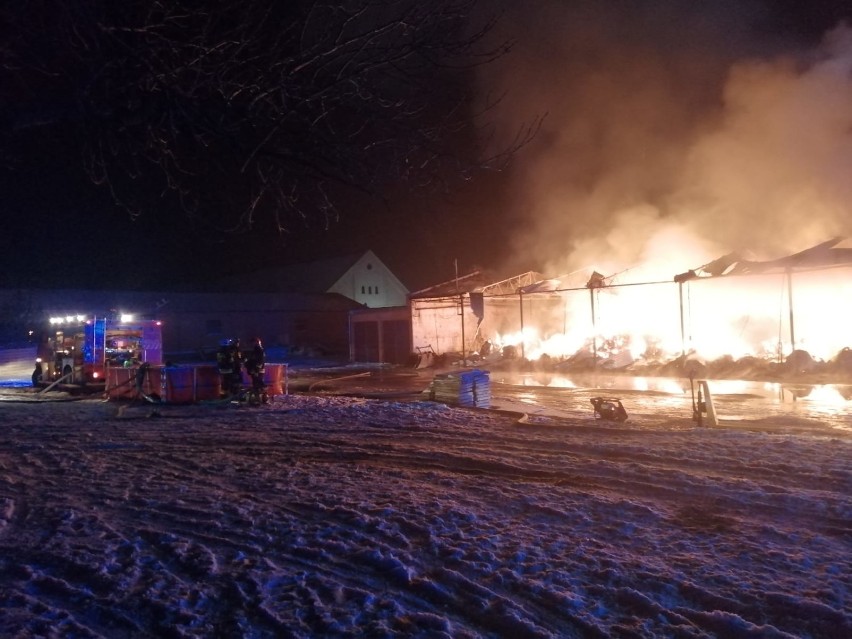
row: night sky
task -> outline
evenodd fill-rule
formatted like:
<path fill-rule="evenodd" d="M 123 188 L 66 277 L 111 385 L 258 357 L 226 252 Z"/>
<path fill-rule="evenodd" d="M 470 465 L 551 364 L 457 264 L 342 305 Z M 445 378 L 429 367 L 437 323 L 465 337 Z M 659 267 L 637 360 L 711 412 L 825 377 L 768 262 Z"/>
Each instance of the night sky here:
<path fill-rule="evenodd" d="M 619 223 L 635 236 L 661 222 L 691 220 L 696 201 L 714 200 L 714 209 L 733 208 L 729 216 L 759 214 L 739 201 L 730 203 L 708 186 L 708 159 L 699 177 L 681 175 L 681 169 L 718 138 L 738 105 L 755 103 L 731 98 L 745 60 L 752 70 L 788 62 L 792 77 L 814 62 L 827 35 L 852 14 L 849 2 L 719 2 L 703 8 L 686 0 L 660 0 L 646 3 L 536 0 L 518 9 L 509 4 L 491 37 L 515 40 L 509 55 L 469 75 L 473 97 L 504 96 L 487 117 L 491 127 L 485 151 L 509 145 L 519 130 L 543 117 L 539 134 L 500 171 L 479 171 L 439 188 L 419 190 L 391 183 L 380 193 L 342 192 L 337 202 L 339 217 L 329 225 L 318 219 L 294 223 L 281 233 L 264 223 L 245 233 L 224 234 L 202 219 L 193 219 L 167 197 L 135 219 L 115 203 L 108 189 L 94 185 L 84 171 L 76 137 L 56 131 L 11 132 L 9 112 L 16 97 L 7 90 L 0 106 L 3 151 L 0 184 L 2 218 L 3 286 L 137 288 L 197 287 L 220 274 L 246 273 L 256 268 L 372 250 L 413 290 L 451 277 L 456 259 L 462 272 L 480 266 L 505 272 L 535 269 L 551 271 L 584 263 L 585 253 L 613 249 L 612 231 Z M 818 161 L 837 170 L 832 183 L 850 182 L 852 103 L 826 116 L 848 128 L 834 155 Z M 834 214 L 813 236 L 846 230 L 832 220 L 852 218 L 847 208 Z M 818 195 L 831 204 L 849 193 L 831 190 L 829 181 Z M 785 165 L 782 172 L 789 177 L 812 169 Z M 453 142 L 464 153 L 473 142 L 467 135 Z M 641 248 L 624 254 L 624 260 L 641 259 Z M 852 46 L 833 48 L 846 54 L 847 65 Z M 720 248 L 733 240 L 719 235 Z M 834 40 L 852 42 L 848 33 Z M 838 94 L 846 96 L 851 78 Z M 636 209 L 653 210 L 636 218 Z"/>

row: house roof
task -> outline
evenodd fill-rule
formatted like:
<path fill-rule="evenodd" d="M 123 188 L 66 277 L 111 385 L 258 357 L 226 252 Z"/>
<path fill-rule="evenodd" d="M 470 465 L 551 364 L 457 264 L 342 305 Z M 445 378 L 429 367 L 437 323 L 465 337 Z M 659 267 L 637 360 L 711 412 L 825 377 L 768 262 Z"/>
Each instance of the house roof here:
<path fill-rule="evenodd" d="M 284 293 L 324 293 L 333 287 L 358 261 L 367 256 L 381 263 L 380 259 L 371 251 L 367 251 L 319 260 L 272 267 L 251 273 L 232 276 L 221 280 L 222 286 L 229 290 L 245 290 Z"/>
<path fill-rule="evenodd" d="M 302 262 L 268 268 L 252 273 L 236 275 L 222 279 L 221 284 L 229 290 L 245 289 L 270 292 L 311 293 L 325 292 L 335 284 L 365 253 L 359 253 L 308 262 Z"/>

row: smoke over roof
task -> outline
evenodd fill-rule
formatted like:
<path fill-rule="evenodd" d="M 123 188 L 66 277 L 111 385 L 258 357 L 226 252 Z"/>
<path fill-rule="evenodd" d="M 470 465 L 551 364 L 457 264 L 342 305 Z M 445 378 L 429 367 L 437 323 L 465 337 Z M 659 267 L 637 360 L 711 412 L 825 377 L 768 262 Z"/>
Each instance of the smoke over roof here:
<path fill-rule="evenodd" d="M 511 260 L 516 271 L 529 267 L 533 256 L 544 273 L 556 274 L 587 268 L 608 273 L 639 265 L 664 276 L 733 250 L 751 259 L 766 259 L 799 250 L 852 230 L 852 28 L 840 22 L 821 34 L 779 34 L 765 28 L 771 17 L 759 2 L 698 3 L 676 0 L 649 3 L 536 0 L 531 3 L 512 3 L 502 21 L 503 35 L 516 41 L 512 53 L 502 61 L 496 79 L 492 68 L 482 78 L 483 90 L 505 95 L 494 110 L 501 130 L 512 132 L 522 120 L 546 113 L 541 134 L 520 154 L 508 175 L 510 214 L 517 229 Z"/>

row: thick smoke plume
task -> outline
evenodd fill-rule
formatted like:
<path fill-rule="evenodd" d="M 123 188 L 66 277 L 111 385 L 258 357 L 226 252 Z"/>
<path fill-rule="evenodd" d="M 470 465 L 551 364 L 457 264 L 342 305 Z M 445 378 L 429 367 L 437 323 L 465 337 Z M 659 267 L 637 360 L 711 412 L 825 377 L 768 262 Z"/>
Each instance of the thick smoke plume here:
<path fill-rule="evenodd" d="M 609 274 L 643 266 L 643 277 L 668 277 L 734 250 L 756 259 L 777 257 L 852 230 L 852 29 L 842 23 L 826 33 L 818 43 L 787 43 L 756 31 L 764 15 L 759 5 L 745 2 L 701 3 L 678 1 L 639 3 L 566 2 L 539 0 L 510 7 L 502 24 L 516 44 L 495 79 L 493 73 L 482 84 L 492 91 L 506 91 L 496 110 L 499 123 L 512 131 L 522 119 L 546 112 L 543 128 L 536 140 L 520 154 L 509 175 L 509 206 L 516 232 L 514 267 L 525 269 L 534 257 L 549 275 L 594 269 Z"/>

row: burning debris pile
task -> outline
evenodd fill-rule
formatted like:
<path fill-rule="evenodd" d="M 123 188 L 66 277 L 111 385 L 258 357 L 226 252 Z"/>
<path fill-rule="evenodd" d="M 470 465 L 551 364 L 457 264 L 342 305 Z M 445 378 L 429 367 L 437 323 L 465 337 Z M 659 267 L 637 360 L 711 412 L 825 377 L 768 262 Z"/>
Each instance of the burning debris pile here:
<path fill-rule="evenodd" d="M 810 355 L 807 351 L 797 350 L 782 360 L 776 361 L 749 355 L 738 358 L 726 355 L 710 360 L 701 359 L 693 353 L 668 359 L 654 357 L 634 359 L 623 350 L 614 356 L 602 349 L 597 358 L 585 347 L 569 357 L 553 357 L 545 353 L 535 360 L 523 359 L 517 356 L 515 346 L 509 346 L 500 351 L 483 356 L 473 352 L 471 360 L 495 370 L 510 369 L 570 373 L 581 373 L 599 371 L 647 376 L 779 381 L 788 380 L 810 381 L 814 383 L 843 382 L 852 382 L 852 349 L 846 347 L 830 360 L 819 360 Z"/>

